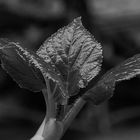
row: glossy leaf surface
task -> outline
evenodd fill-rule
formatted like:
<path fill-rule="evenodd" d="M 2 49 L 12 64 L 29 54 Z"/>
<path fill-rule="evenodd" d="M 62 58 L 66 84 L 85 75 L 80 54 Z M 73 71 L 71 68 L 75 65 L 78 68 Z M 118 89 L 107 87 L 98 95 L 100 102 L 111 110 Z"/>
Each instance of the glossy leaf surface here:
<path fill-rule="evenodd" d="M 37 52 L 38 55 L 44 59 L 46 63 L 51 63 L 49 64 L 54 65 L 58 72 L 60 72 L 62 81 L 65 89 L 65 95 L 67 96 L 71 96 L 77 93 L 77 90 L 86 86 L 91 79 L 92 79 L 97 75 L 100 70 L 100 68 L 102 60 L 102 50 L 101 46 L 94 38 L 83 26 L 80 18 L 76 18 L 73 22 L 59 30 L 45 41 L 44 43 Z"/>
<path fill-rule="evenodd" d="M 124 80 L 129 80 L 129 79 L 134 77 L 139 74 L 140 74 L 140 54 L 139 54 L 132 57 L 121 63 L 121 64 L 107 72 L 95 86 L 96 87 L 94 87 L 88 91 L 87 92 L 83 97 L 85 99 L 92 100 L 94 104 L 97 104 L 104 101 L 105 100 L 109 98 L 113 95 L 113 91 L 115 87 L 115 83 Z"/>

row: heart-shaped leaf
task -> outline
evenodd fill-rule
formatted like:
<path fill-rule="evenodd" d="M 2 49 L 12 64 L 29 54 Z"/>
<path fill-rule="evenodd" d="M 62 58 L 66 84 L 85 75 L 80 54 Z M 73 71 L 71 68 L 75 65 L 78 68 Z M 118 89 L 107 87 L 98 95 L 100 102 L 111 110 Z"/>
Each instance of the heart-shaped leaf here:
<path fill-rule="evenodd" d="M 71 23 L 67 26 L 59 30 L 45 41 L 45 42 L 40 48 L 37 52 L 38 55 L 44 59 L 47 63 L 50 62 L 53 66 L 54 64 L 56 68 L 60 73 L 62 77 L 61 78 L 62 81 L 66 92 L 65 93 L 66 96 L 71 96 L 77 93 L 77 89 L 85 87 L 91 79 L 92 79 L 97 75 L 100 70 L 100 68 L 102 60 L 102 50 L 101 46 L 94 38 L 83 26 L 80 18 L 77 18 Z"/>
<path fill-rule="evenodd" d="M 113 95 L 113 91 L 115 87 L 115 83 L 124 80 L 128 80 L 139 74 L 140 74 L 140 54 L 139 54 L 132 57 L 121 63 L 121 64 L 107 72 L 95 86 L 84 94 L 83 97 L 83 98 L 88 100 L 92 100 L 94 104 L 98 104 L 109 98 Z"/>
<path fill-rule="evenodd" d="M 45 62 L 44 62 L 42 58 L 41 58 L 35 53 L 26 49 L 21 47 L 18 43 L 11 42 L 5 39 L 1 39 L 0 42 L 0 56 L 2 64 L 2 66 L 12 77 L 21 87 L 26 88 L 35 92 L 37 91 L 41 91 L 45 86 L 45 84 L 43 76 L 49 78 L 50 78 L 58 83 L 61 83 L 61 81 L 59 81 L 59 77 L 58 77 L 56 72 L 55 72 L 53 67 Z"/>

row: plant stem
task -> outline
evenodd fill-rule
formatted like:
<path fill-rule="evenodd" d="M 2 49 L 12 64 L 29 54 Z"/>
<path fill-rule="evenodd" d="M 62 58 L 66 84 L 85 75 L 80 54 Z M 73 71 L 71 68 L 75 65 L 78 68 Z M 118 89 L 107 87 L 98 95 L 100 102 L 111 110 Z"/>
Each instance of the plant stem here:
<path fill-rule="evenodd" d="M 52 93 L 51 93 L 49 81 L 47 78 L 46 81 L 47 88 L 42 90 L 45 99 L 46 105 L 46 117 L 40 127 L 36 134 L 31 140 L 60 140 L 60 139 L 70 125 L 74 119 L 86 102 L 81 98 L 77 99 L 73 106 L 72 107 L 65 116 L 63 120 L 61 122 L 59 121 L 55 118 L 56 112 L 55 101 L 54 101 Z"/>
<path fill-rule="evenodd" d="M 54 96 L 55 93 L 58 85 L 57 84 L 56 82 L 52 95 Z"/>
<path fill-rule="evenodd" d="M 46 117 L 45 117 L 42 123 L 36 133 L 36 135 L 38 135 L 42 136 L 45 126 L 46 121 Z"/>
<path fill-rule="evenodd" d="M 77 100 L 69 111 L 65 116 L 62 122 L 64 126 L 63 135 L 67 129 L 70 125 L 76 116 L 85 104 L 87 102 L 85 101 L 81 98 L 80 98 L 78 99 Z"/>
<path fill-rule="evenodd" d="M 46 81 L 46 84 L 47 88 L 42 90 L 45 100 L 46 104 L 46 121 L 50 120 L 48 119 L 51 118 L 55 118 L 56 112 L 55 102 L 53 98 L 53 96 L 51 92 L 50 87 L 49 79 L 44 80 Z"/>
<path fill-rule="evenodd" d="M 43 135 L 42 137 L 45 126 L 46 120 L 46 116 L 39 128 L 36 133 L 30 140 L 44 140 Z"/>
<path fill-rule="evenodd" d="M 46 122 L 45 126 L 44 126 L 43 127 L 43 134 L 41 129 L 41 131 L 40 131 L 41 133 L 36 133 L 34 137 L 29 140 L 60 140 L 61 137 L 63 133 L 63 124 L 61 122 L 57 121 L 56 120 L 55 118 L 51 118 Z M 41 126 L 39 129 L 42 128 Z M 43 124 L 45 123 L 42 123 L 43 125 L 45 125 Z"/>
<path fill-rule="evenodd" d="M 60 140 L 61 137 L 63 133 L 63 126 L 62 122 L 58 121 L 54 118 L 50 118 L 48 122 L 46 123 L 43 133 L 44 140 Z"/>

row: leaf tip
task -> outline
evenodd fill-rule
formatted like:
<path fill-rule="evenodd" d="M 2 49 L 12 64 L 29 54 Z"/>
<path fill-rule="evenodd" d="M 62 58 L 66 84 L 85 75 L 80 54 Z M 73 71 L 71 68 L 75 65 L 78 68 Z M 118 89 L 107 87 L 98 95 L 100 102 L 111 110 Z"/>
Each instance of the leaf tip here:
<path fill-rule="evenodd" d="M 82 17 L 81 16 L 76 18 L 75 18 L 73 22 L 77 24 L 82 25 L 82 19 L 81 21 Z"/>

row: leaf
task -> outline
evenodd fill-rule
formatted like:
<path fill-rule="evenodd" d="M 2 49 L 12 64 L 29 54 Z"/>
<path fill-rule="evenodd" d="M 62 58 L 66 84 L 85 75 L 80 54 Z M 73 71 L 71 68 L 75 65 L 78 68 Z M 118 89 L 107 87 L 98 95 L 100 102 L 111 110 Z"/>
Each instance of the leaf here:
<path fill-rule="evenodd" d="M 2 66 L 11 76 L 22 88 L 26 88 L 35 92 L 37 91 L 41 91 L 45 86 L 44 78 L 42 77 L 44 76 L 52 79 L 56 81 L 60 82 L 58 77 L 54 71 L 52 67 L 42 60 L 42 58 L 41 58 L 33 52 L 21 47 L 18 43 L 11 42 L 5 39 L 1 39 L 0 42 L 0 56 L 2 64 Z M 43 76 L 42 75 L 43 73 Z"/>
<path fill-rule="evenodd" d="M 49 61 L 53 66 L 54 64 L 56 68 L 60 73 L 62 77 L 61 78 L 62 81 L 65 89 L 65 96 L 69 97 L 70 96 L 77 94 L 77 90 L 80 88 L 84 88 L 88 83 L 90 81 L 97 75 L 100 70 L 102 59 L 102 50 L 101 46 L 94 38 L 83 26 L 80 18 L 76 18 L 73 22 L 59 30 L 45 41 L 44 43 L 37 52 L 38 55 L 42 58 L 48 63 Z"/>
<path fill-rule="evenodd" d="M 115 83 L 124 80 L 129 80 L 129 79 L 134 77 L 139 74 L 140 74 L 140 54 L 138 54 L 126 60 L 119 65 L 114 68 L 113 68 L 105 74 L 103 76 L 95 86 L 96 87 L 94 87 L 88 91 L 87 91 L 83 97 L 83 98 L 88 100 L 92 100 L 94 104 L 98 104 L 104 101 L 105 100 L 110 99 L 108 98 L 112 97 L 114 89 L 115 89 Z"/>

